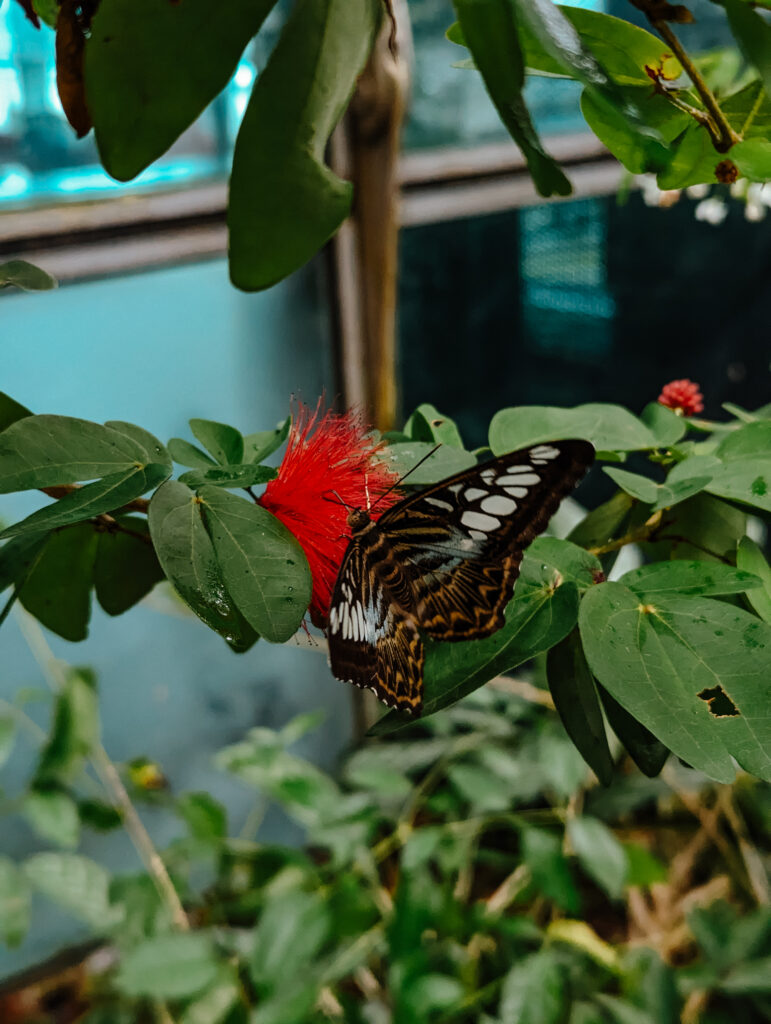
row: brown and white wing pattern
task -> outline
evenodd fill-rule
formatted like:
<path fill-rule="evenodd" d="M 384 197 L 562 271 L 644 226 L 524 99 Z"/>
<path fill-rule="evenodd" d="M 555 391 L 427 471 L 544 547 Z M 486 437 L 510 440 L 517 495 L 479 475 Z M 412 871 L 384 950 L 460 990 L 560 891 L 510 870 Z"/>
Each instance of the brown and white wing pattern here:
<path fill-rule="evenodd" d="M 414 596 L 414 614 L 418 627 L 433 639 L 453 641 L 480 638 L 492 634 L 504 624 L 504 611 L 512 596 L 524 550 L 546 526 L 563 498 L 573 489 L 595 457 L 593 447 L 585 441 L 565 441 L 537 445 L 497 458 L 447 479 L 400 502 L 381 517 L 377 528 L 388 541 L 393 560 L 409 570 Z"/>
<path fill-rule="evenodd" d="M 330 662 L 335 677 L 372 690 L 387 705 L 419 715 L 421 707 L 424 654 L 421 632 L 435 640 L 460 641 L 488 636 L 503 626 L 505 609 L 512 596 L 524 550 L 545 527 L 564 496 L 572 490 L 594 459 L 594 449 L 587 442 L 576 440 L 538 444 L 474 467 L 400 501 L 351 541 L 332 595 L 328 627 Z"/>
<path fill-rule="evenodd" d="M 380 700 L 391 707 L 419 715 L 422 702 L 422 677 L 424 661 L 424 648 L 413 617 L 395 601 L 380 581 L 368 557 L 371 548 L 363 537 L 352 541 L 340 571 L 332 597 L 327 631 L 332 672 L 337 678 L 365 689 L 371 689 Z"/>

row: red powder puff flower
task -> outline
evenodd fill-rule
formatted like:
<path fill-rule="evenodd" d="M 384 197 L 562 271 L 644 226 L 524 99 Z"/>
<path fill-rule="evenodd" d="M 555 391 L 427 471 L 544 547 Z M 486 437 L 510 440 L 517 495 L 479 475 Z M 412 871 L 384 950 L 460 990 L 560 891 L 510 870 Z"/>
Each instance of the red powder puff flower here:
<path fill-rule="evenodd" d="M 703 398 L 698 385 L 688 379 L 680 379 L 671 382 L 664 386 L 658 399 L 659 403 L 668 407 L 680 414 L 688 416 L 700 413 L 704 410 Z"/>
<path fill-rule="evenodd" d="M 300 403 L 289 436 L 286 451 L 276 477 L 268 483 L 259 503 L 276 516 L 297 538 L 308 560 L 312 577 L 311 618 L 315 625 L 324 626 L 327 620 L 333 587 L 351 535 L 347 520 L 349 507 L 371 511 L 374 520 L 401 497 L 395 492 L 384 495 L 400 478 L 377 456 L 382 445 L 367 433 L 368 427 L 361 413 L 355 409 L 339 415 L 329 410 L 322 414 L 320 401 L 314 411 Z"/>

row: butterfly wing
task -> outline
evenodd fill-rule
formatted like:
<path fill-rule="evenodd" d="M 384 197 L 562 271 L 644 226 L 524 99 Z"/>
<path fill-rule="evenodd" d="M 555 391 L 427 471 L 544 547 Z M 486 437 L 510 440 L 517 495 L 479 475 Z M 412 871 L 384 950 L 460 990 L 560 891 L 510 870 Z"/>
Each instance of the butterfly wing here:
<path fill-rule="evenodd" d="M 594 448 L 586 442 L 575 440 L 536 445 L 487 462 L 449 478 L 396 504 L 379 519 L 378 528 L 390 544 L 392 559 L 409 571 L 414 598 L 412 611 L 419 628 L 436 640 L 468 640 L 490 635 L 503 625 L 505 608 L 511 598 L 524 550 L 548 523 L 563 497 L 576 485 L 594 458 Z"/>
<path fill-rule="evenodd" d="M 332 672 L 337 678 L 363 688 L 371 689 L 379 699 L 391 707 L 419 715 L 422 702 L 422 679 L 424 660 L 424 648 L 413 617 L 394 600 L 373 570 L 369 560 L 370 546 L 365 537 L 351 542 L 337 579 L 331 600 L 328 627 L 329 654 Z"/>

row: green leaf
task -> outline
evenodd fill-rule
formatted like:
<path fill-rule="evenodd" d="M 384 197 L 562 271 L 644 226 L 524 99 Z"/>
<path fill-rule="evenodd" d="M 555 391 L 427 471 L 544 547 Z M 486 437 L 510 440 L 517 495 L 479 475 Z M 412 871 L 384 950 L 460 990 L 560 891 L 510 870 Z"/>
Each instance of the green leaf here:
<path fill-rule="evenodd" d="M 273 430 L 257 432 L 244 437 L 244 461 L 251 463 L 260 463 L 280 447 L 287 438 L 292 424 L 292 417 L 289 416 Z"/>
<path fill-rule="evenodd" d="M 279 890 L 272 894 L 263 910 L 255 935 L 250 967 L 251 977 L 258 990 L 268 994 L 294 983 L 307 971 L 322 947 L 333 923 L 327 906 L 321 896 L 297 890 L 287 892 Z"/>
<path fill-rule="evenodd" d="M 716 184 L 715 167 L 724 158 L 714 148 L 706 129 L 699 124 L 690 123 L 679 140 L 671 150 L 671 154 L 667 167 L 657 175 L 657 184 L 662 190 L 679 189 L 702 183 Z"/>
<path fill-rule="evenodd" d="M 570 1000 L 566 974 L 560 962 L 550 950 L 545 949 L 520 959 L 509 971 L 504 980 L 498 1013 L 500 1024 L 561 1024 L 565 1019 L 565 1012 Z"/>
<path fill-rule="evenodd" d="M 189 488 L 176 481 L 168 481 L 157 490 L 150 502 L 148 517 L 150 532 L 160 564 L 169 580 L 181 597 L 203 622 L 225 638 L 236 651 L 246 651 L 259 637 L 240 613 L 226 589 L 213 547 L 201 515 L 201 502 Z"/>
<path fill-rule="evenodd" d="M 154 435 L 141 427 L 124 421 L 106 421 L 105 426 L 111 429 L 115 430 L 134 441 L 144 452 L 144 461 L 146 465 L 154 464 L 162 466 L 167 470 L 167 476 L 171 474 L 173 466 L 172 460 L 169 452 Z"/>
<path fill-rule="evenodd" d="M 5 393 L 0 391 L 0 432 L 4 431 L 10 424 L 33 414 L 26 407 L 17 402 Z"/>
<path fill-rule="evenodd" d="M 719 444 L 715 453 L 723 465 L 713 471 L 713 479 L 706 489 L 711 493 L 752 505 L 771 512 L 771 421 L 765 420 L 747 424 L 728 434 Z"/>
<path fill-rule="evenodd" d="M 56 697 L 51 734 L 41 754 L 35 777 L 35 785 L 74 782 L 99 737 L 99 725 L 98 702 L 95 677 L 88 669 L 70 669 L 63 685 Z"/>
<path fill-rule="evenodd" d="M 755 611 L 764 621 L 771 623 L 771 567 L 766 560 L 760 547 L 750 537 L 744 536 L 738 544 L 736 561 L 738 569 L 752 573 L 761 581 L 761 587 L 749 590 L 746 596 L 748 601 Z"/>
<path fill-rule="evenodd" d="M 745 592 L 761 586 L 761 580 L 755 575 L 723 565 L 700 561 L 674 561 L 650 564 L 626 573 L 619 581 L 639 595 L 644 600 L 653 600 L 661 595 L 690 595 L 715 596 Z"/>
<path fill-rule="evenodd" d="M 193 418 L 188 422 L 194 435 L 220 465 L 239 465 L 243 462 L 244 446 L 244 439 L 240 432 L 231 426 L 213 421 Z"/>
<path fill-rule="evenodd" d="M 88 524 L 78 524 L 49 535 L 19 591 L 19 599 L 24 607 L 44 625 L 64 639 L 78 641 L 87 637 L 91 608 L 90 594 L 99 534 Z"/>
<path fill-rule="evenodd" d="M 443 444 L 438 447 L 434 443 L 411 441 L 411 442 L 390 444 L 379 455 L 388 465 L 391 470 L 403 477 L 410 473 L 405 482 L 410 486 L 432 484 L 476 465 L 477 460 L 473 454 L 462 449 Z"/>
<path fill-rule="evenodd" d="M 598 103 L 594 94 L 585 89 L 581 97 L 581 111 L 590 128 L 617 159 L 632 173 L 638 174 L 657 169 L 661 160 L 652 160 L 647 142 L 624 115 L 617 108 L 606 103 Z M 656 130 L 660 136 L 668 142 L 672 141 L 692 123 L 689 115 L 675 108 L 665 97 L 652 93 L 648 79 L 648 86 L 625 87 L 619 90 L 650 127 Z"/>
<path fill-rule="evenodd" d="M 10 947 L 18 946 L 23 940 L 29 928 L 31 912 L 31 892 L 28 881 L 22 871 L 10 858 L 0 855 L 0 937 Z"/>
<path fill-rule="evenodd" d="M 56 28 L 59 11 L 59 5 L 58 0 L 32 0 L 32 4 L 33 8 L 43 22 L 52 28 Z"/>
<path fill-rule="evenodd" d="M 557 164 L 544 150 L 533 124 L 522 94 L 524 83 L 524 62 L 517 32 L 517 19 L 514 6 L 509 0 L 494 0 L 481 4 L 473 0 L 454 0 L 454 5 L 466 43 L 482 76 L 487 90 L 505 126 L 525 156 L 536 188 L 542 196 L 568 195 L 573 191 L 570 183 Z"/>
<path fill-rule="evenodd" d="M 516 594 L 520 596 L 533 589 L 541 589 L 546 585 L 553 588 L 565 582 L 572 583 L 581 591 L 593 585 L 595 581 L 595 576 L 601 569 L 600 561 L 594 555 L 570 541 L 542 535 L 534 540 L 527 550 L 522 563 Z"/>
<path fill-rule="evenodd" d="M 224 839 L 226 835 L 227 825 L 226 813 L 224 807 L 209 794 L 205 792 L 189 792 L 178 798 L 175 804 L 175 809 L 187 824 L 193 837 L 206 841 Z"/>
<path fill-rule="evenodd" d="M 731 30 L 744 56 L 757 70 L 761 76 L 766 94 L 771 95 L 771 25 L 744 0 L 719 0 L 726 10 Z"/>
<path fill-rule="evenodd" d="M 489 441 L 492 450 L 496 456 L 545 441 L 576 438 L 589 440 L 597 450 L 618 451 L 643 450 L 657 447 L 656 438 L 644 424 L 621 406 L 599 403 L 590 403 L 570 409 L 542 406 L 522 406 L 502 410 L 495 414 L 490 424 Z"/>
<path fill-rule="evenodd" d="M 578 914 L 580 907 L 580 897 L 567 861 L 563 854 L 561 841 L 557 836 L 545 830 L 528 826 L 521 830 L 521 849 L 523 861 L 529 869 L 536 887 L 548 898 L 570 914 Z"/>
<path fill-rule="evenodd" d="M 126 996 L 134 998 L 145 997 L 160 999 L 179 999 L 195 996 L 214 982 L 221 969 L 212 940 L 206 933 L 195 933 L 159 935 L 146 939 L 123 955 L 115 981 L 116 988 Z"/>
<path fill-rule="evenodd" d="M 127 471 L 135 471 L 147 462 L 145 448 L 126 434 L 102 425 L 64 416 L 32 415 L 16 421 L 0 435 L 0 494 L 95 479 Z"/>
<path fill-rule="evenodd" d="M 186 440 L 173 437 L 168 443 L 168 450 L 176 463 L 188 467 L 205 469 L 218 466 L 216 462 L 209 456 Z"/>
<path fill-rule="evenodd" d="M 684 760 L 718 781 L 731 782 L 735 774 L 729 753 L 748 771 L 765 778 L 771 777 L 771 740 L 765 715 L 771 683 L 771 627 L 747 613 L 722 602 L 699 597 L 655 598 L 655 604 L 643 604 L 639 597 L 620 583 L 606 583 L 591 589 L 582 601 L 579 619 L 584 648 L 591 671 L 620 704 Z"/>
<path fill-rule="evenodd" d="M 753 961 L 733 967 L 721 980 L 718 987 L 720 991 L 733 994 L 746 994 L 755 993 L 767 996 L 771 990 L 771 955 Z"/>
<path fill-rule="evenodd" d="M 568 821 L 567 832 L 572 847 L 584 871 L 613 899 L 620 899 L 623 895 L 628 873 L 628 862 L 626 853 L 624 848 L 611 830 L 596 818 L 584 817 L 575 817 Z"/>
<path fill-rule="evenodd" d="M 627 861 L 627 885 L 631 887 L 647 887 L 658 882 L 665 882 L 668 874 L 666 865 L 645 847 L 635 843 L 625 842 L 623 847 Z"/>
<path fill-rule="evenodd" d="M 721 562 L 733 558 L 738 540 L 746 533 L 746 516 L 739 510 L 709 494 L 699 493 L 675 507 L 667 517 L 668 524 L 663 536 L 671 538 L 644 545 L 645 553 L 653 560 L 685 559 Z"/>
<path fill-rule="evenodd" d="M 237 974 L 229 967 L 225 967 L 220 970 L 216 979 L 204 993 L 198 996 L 186 1008 L 179 1019 L 179 1024 L 220 1024 L 237 1004 L 241 1003 L 241 990 Z"/>
<path fill-rule="evenodd" d="M 102 608 L 110 615 L 119 615 L 136 604 L 151 591 L 155 584 L 165 577 L 151 542 L 147 519 L 136 516 L 121 516 L 116 519 L 120 532 L 100 532 L 94 570 L 94 581 L 96 596 Z"/>
<path fill-rule="evenodd" d="M 311 577 L 307 561 L 299 543 L 286 527 L 270 513 L 255 503 L 215 487 L 204 487 L 200 492 L 208 528 L 225 585 L 242 614 L 254 629 L 271 642 L 284 642 L 292 636 L 301 622 L 311 598 Z"/>
<path fill-rule="evenodd" d="M 92 518 L 102 513 L 116 510 L 160 484 L 169 476 L 169 469 L 162 465 L 150 464 L 121 471 L 90 484 L 83 486 L 31 515 L 0 533 L 0 539 L 57 529 Z"/>
<path fill-rule="evenodd" d="M 301 0 L 294 7 L 267 64 L 258 77 L 241 124 L 235 148 L 228 215 L 231 278 L 236 286 L 245 290 L 266 289 L 306 263 L 336 231 L 351 210 L 352 184 L 339 178 L 322 162 L 326 144 L 345 108 L 370 51 L 381 14 L 377 0 Z"/>
<path fill-rule="evenodd" d="M 40 268 L 24 260 L 17 259 L 0 264 L 0 289 L 7 286 L 15 286 L 26 291 L 50 290 L 59 286 L 55 278 Z"/>
<path fill-rule="evenodd" d="M 612 541 L 616 536 L 620 536 L 629 520 L 635 501 L 623 491 L 618 491 L 611 499 L 593 510 L 570 531 L 567 540 L 586 548 L 600 547 Z M 607 575 L 619 552 L 612 552 L 602 556 L 599 560 L 603 570 Z"/>
<path fill-rule="evenodd" d="M 707 488 L 713 478 L 709 475 L 683 479 L 658 486 L 658 497 L 652 507 L 652 512 L 671 508 Z"/>
<path fill-rule="evenodd" d="M 33 789 L 25 797 L 21 806 L 22 815 L 35 832 L 43 838 L 58 845 L 71 849 L 77 846 L 80 835 L 80 822 L 77 805 L 73 799 L 65 793 L 55 789 Z"/>
<path fill-rule="evenodd" d="M 107 832 L 119 828 L 123 825 L 123 818 L 120 812 L 112 805 L 100 800 L 90 799 L 82 799 L 77 802 L 78 813 L 82 825 L 87 826 L 99 832 Z"/>
<path fill-rule="evenodd" d="M 547 656 L 547 676 L 549 688 L 557 711 L 569 737 L 603 785 L 609 785 L 613 777 L 613 762 L 608 745 L 603 716 L 595 684 L 585 659 L 577 631 L 576 629 L 560 643 L 550 649 Z"/>
<path fill-rule="evenodd" d="M 441 413 L 432 404 L 424 403 L 418 407 L 405 424 L 404 431 L 412 440 L 437 444 L 443 444 L 462 449 L 464 445 L 459 431 L 454 421 Z"/>
<path fill-rule="evenodd" d="M 9 717 L 0 717 L 0 769 L 4 766 L 9 759 L 12 753 L 16 736 L 16 724 L 14 719 Z"/>
<path fill-rule="evenodd" d="M 670 80 L 676 79 L 682 71 L 678 61 L 668 53 L 657 37 L 623 19 L 588 9 L 559 5 L 559 10 L 577 32 L 583 44 L 597 60 L 606 74 L 618 85 L 646 85 L 650 93 L 650 80 L 645 71 L 646 64 L 661 69 Z M 520 26 L 520 36 L 528 68 L 553 73 L 566 73 L 564 63 L 549 54 L 529 27 Z"/>
<path fill-rule="evenodd" d="M 752 138 L 735 144 L 730 151 L 730 157 L 738 168 L 741 175 L 752 181 L 764 183 L 771 179 L 771 140 L 764 138 Z"/>
<path fill-rule="evenodd" d="M 594 102 L 612 115 L 621 112 L 647 152 L 649 165 L 661 164 L 666 152 L 660 142 L 660 136 L 646 124 L 638 108 L 626 92 L 619 89 L 590 49 L 585 46 L 582 37 L 572 22 L 552 0 L 512 0 L 517 13 L 528 26 L 544 49 L 572 77 L 583 83 L 593 96 Z M 617 29 L 611 23 L 605 23 L 599 33 L 601 39 Z"/>
<path fill-rule="evenodd" d="M 639 419 L 650 429 L 660 447 L 668 448 L 675 444 L 684 437 L 687 431 L 687 424 L 684 417 L 678 415 L 671 409 L 658 402 L 653 402 L 646 405 Z"/>
<path fill-rule="evenodd" d="M 100 157 L 107 172 L 120 181 L 130 180 L 159 157 L 226 86 L 248 41 L 256 34 L 276 0 L 233 0 L 217 10 L 215 17 L 208 0 L 185 0 L 182 4 L 158 3 L 153 0 L 113 0 L 100 6 L 93 19 L 85 57 L 85 78 L 89 111 L 93 120 Z"/>
<path fill-rule="evenodd" d="M 658 485 L 647 477 L 631 472 L 610 467 L 603 467 L 605 473 L 627 493 L 633 497 L 647 504 L 653 504 L 657 499 L 659 491 Z"/>
<path fill-rule="evenodd" d="M 225 467 L 215 467 L 207 469 L 195 469 L 180 475 L 179 480 L 190 487 L 197 488 L 208 484 L 228 488 L 244 488 L 265 483 L 277 476 L 276 470 L 265 466 L 253 464 L 242 464 Z"/>
<path fill-rule="evenodd" d="M 610 725 L 629 755 L 640 770 L 647 776 L 653 778 L 659 775 L 670 753 L 669 749 L 656 738 L 652 733 L 627 711 L 602 686 L 597 687 Z"/>

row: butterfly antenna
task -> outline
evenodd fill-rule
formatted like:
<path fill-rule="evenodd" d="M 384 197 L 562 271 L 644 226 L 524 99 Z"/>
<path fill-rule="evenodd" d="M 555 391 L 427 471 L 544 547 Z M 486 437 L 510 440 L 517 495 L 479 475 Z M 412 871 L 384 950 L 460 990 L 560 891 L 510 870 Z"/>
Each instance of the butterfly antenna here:
<path fill-rule="evenodd" d="M 353 510 L 353 507 L 349 505 L 344 501 L 336 490 L 333 490 L 328 492 L 323 495 L 324 500 L 331 501 L 332 499 L 326 496 L 328 494 L 332 494 L 342 506 L 349 510 Z"/>
<path fill-rule="evenodd" d="M 390 493 L 404 481 L 407 477 L 421 466 L 425 462 L 442 446 L 440 442 L 424 456 L 389 488 L 380 495 L 374 507 L 375 507 Z"/>

